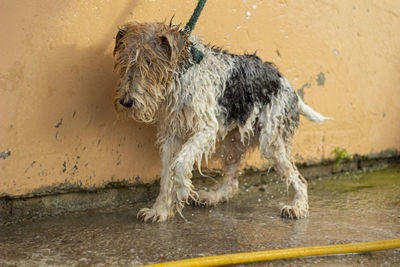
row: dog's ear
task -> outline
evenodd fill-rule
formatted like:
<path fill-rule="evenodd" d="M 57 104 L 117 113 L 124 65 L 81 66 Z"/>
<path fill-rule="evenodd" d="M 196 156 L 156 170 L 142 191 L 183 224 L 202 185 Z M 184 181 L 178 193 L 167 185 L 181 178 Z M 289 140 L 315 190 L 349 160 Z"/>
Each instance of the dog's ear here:
<path fill-rule="evenodd" d="M 161 46 L 166 53 L 167 56 L 170 61 L 172 61 L 176 60 L 181 53 L 185 46 L 185 41 L 184 36 L 182 36 L 179 32 L 175 31 L 167 31 L 159 36 L 160 40 Z"/>
<path fill-rule="evenodd" d="M 170 42 L 170 41 L 167 36 L 168 35 L 161 35 L 160 38 L 161 43 L 161 47 L 165 52 L 166 50 L 166 54 L 169 60 L 171 60 L 173 56 L 172 52 L 173 46 Z"/>
<path fill-rule="evenodd" d="M 121 44 L 120 41 L 122 39 L 126 32 L 126 29 L 122 28 L 121 30 L 120 28 L 117 34 L 115 40 L 116 40 L 114 49 L 113 54 L 115 55 L 116 52 L 119 48 Z"/>

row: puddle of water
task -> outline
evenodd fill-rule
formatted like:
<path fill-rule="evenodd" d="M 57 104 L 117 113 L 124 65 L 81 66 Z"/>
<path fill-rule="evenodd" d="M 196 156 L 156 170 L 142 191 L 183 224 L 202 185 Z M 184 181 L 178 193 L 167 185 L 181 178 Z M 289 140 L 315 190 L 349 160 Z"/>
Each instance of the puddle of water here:
<path fill-rule="evenodd" d="M 400 238 L 400 166 L 378 172 L 363 174 L 337 176 L 309 181 L 310 214 L 308 218 L 296 221 L 285 220 L 279 217 L 280 206 L 292 199 L 292 193 L 287 194 L 284 182 L 254 185 L 250 182 L 240 190 L 239 194 L 231 202 L 212 208 L 186 207 L 183 213 L 187 221 L 178 216 L 169 222 L 160 224 L 143 224 L 136 220 L 136 212 L 149 203 L 144 203 L 120 210 L 91 212 L 54 217 L 2 227 L 0 231 L 0 265 L 135 265 L 212 255 L 263 250 L 369 241 L 394 238 Z M 346 256 L 320 257 L 271 262 L 267 265 L 292 266 L 316 266 L 360 265 L 375 266 L 400 266 L 400 250 L 383 251 Z M 251 177 L 244 177 L 243 182 L 262 180 L 262 174 L 255 174 Z M 267 266 L 265 262 L 253 266 Z"/>

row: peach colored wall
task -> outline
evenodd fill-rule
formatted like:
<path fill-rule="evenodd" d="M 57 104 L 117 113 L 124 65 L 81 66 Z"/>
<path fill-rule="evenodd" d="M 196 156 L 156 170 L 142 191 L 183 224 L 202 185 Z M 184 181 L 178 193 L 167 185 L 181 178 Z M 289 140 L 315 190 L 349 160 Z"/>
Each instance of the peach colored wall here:
<path fill-rule="evenodd" d="M 112 50 L 118 25 L 130 20 L 145 21 L 168 20 L 175 13 L 175 22 L 187 22 L 197 1 L 181 0 L 72 0 L 8 1 L 2 0 L 0 7 L 0 195 L 22 195 L 43 192 L 50 188 L 99 187 L 111 181 L 142 182 L 153 182 L 160 170 L 158 151 L 154 144 L 156 128 L 131 121 L 125 122 L 117 121 L 111 103 L 111 95 L 116 83 L 116 76 L 113 72 Z M 303 89 L 305 102 L 323 114 L 335 117 L 335 121 L 316 125 L 303 120 L 295 143 L 294 154 L 300 154 L 299 161 L 319 160 L 332 157 L 331 151 L 338 146 L 346 148 L 350 153 L 368 154 L 390 149 L 400 149 L 400 1 L 348 1 L 276 0 L 272 1 L 250 0 L 209 0 L 195 30 L 204 40 L 238 53 L 256 51 L 264 60 L 273 61 L 290 80 L 296 89 Z M 256 151 L 247 157 L 246 166 L 264 167 Z"/>

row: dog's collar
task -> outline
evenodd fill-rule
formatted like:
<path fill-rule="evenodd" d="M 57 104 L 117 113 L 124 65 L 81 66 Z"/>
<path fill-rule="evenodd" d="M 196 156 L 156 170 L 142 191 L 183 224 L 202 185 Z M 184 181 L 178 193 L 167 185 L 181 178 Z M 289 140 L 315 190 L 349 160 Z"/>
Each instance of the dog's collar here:
<path fill-rule="evenodd" d="M 192 55 L 192 60 L 195 64 L 199 64 L 202 60 L 204 56 L 204 54 L 192 45 L 191 45 L 189 49 L 190 49 L 191 57 Z"/>
<path fill-rule="evenodd" d="M 196 48 L 192 42 L 190 42 L 189 52 L 190 52 L 192 58 L 192 62 L 188 61 L 190 62 L 185 66 L 185 71 L 195 64 L 199 64 L 202 60 L 204 56 L 204 53 L 200 51 Z M 181 35 L 183 35 L 187 34 L 187 30 L 191 28 L 185 28 L 185 30 L 181 30 L 179 31 Z M 192 26 L 192 30 L 193 28 L 195 26 Z M 191 63 L 193 62 L 194 64 Z M 188 27 L 187 25 L 186 27 Z"/>
<path fill-rule="evenodd" d="M 182 74 L 186 73 L 193 65 L 198 64 L 202 61 L 204 57 L 204 53 L 195 48 L 193 44 L 189 47 L 189 51 L 191 56 L 191 60 L 189 60 L 183 68 L 183 72 Z"/>

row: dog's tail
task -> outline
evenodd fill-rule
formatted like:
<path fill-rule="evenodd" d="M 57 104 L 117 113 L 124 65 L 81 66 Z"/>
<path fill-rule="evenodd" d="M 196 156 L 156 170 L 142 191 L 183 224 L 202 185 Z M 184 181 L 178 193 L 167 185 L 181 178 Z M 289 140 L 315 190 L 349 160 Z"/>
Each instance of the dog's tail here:
<path fill-rule="evenodd" d="M 315 111 L 309 106 L 305 104 L 299 96 L 298 97 L 298 105 L 300 114 L 303 115 L 309 120 L 313 122 L 318 122 L 316 123 L 322 122 L 328 120 L 333 120 L 333 118 L 327 117 L 324 116 Z"/>

